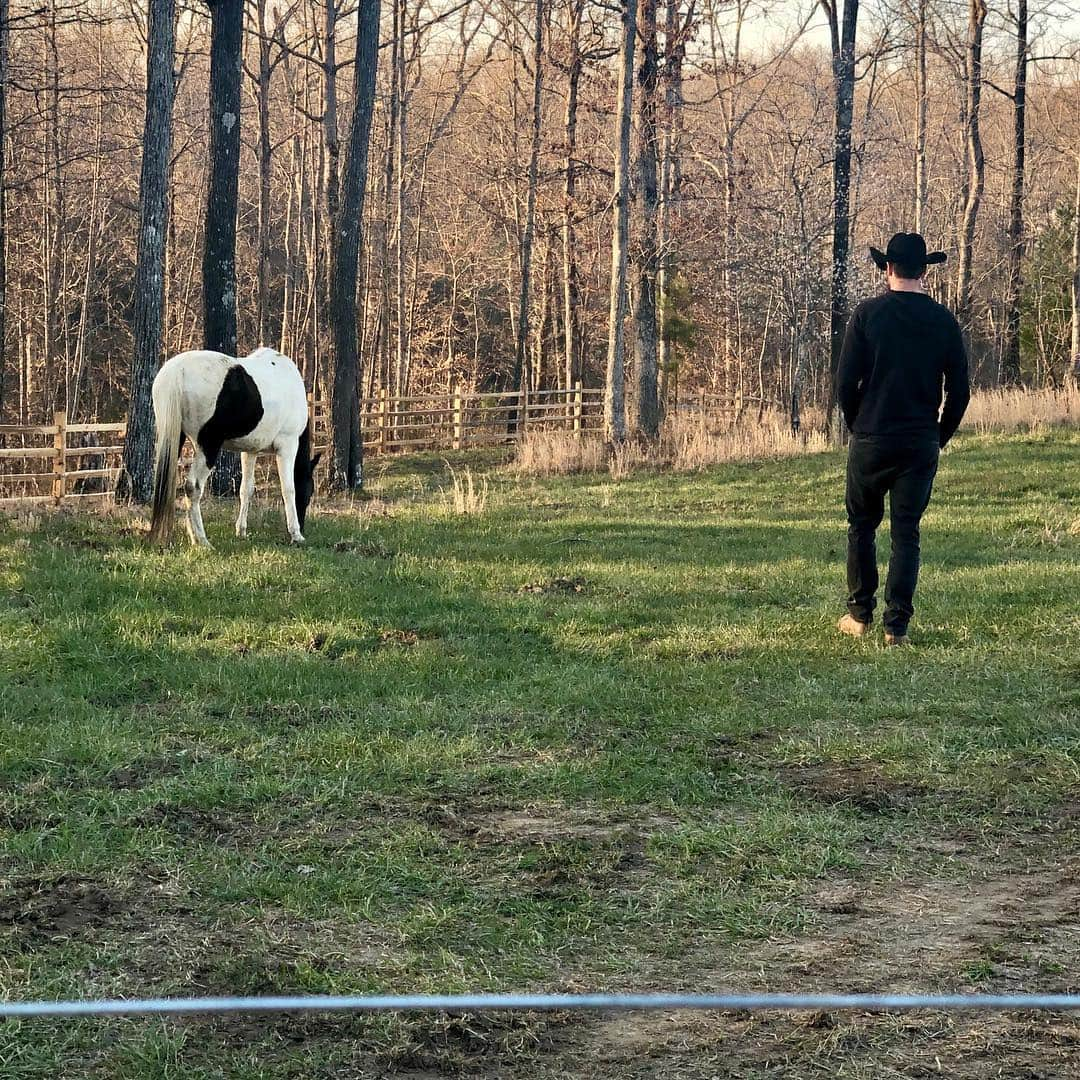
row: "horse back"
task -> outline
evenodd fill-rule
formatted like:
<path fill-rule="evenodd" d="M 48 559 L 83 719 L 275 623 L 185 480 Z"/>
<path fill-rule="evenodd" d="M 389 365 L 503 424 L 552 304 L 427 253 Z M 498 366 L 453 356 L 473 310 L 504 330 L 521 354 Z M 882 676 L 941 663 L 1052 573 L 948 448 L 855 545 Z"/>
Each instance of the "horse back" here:
<path fill-rule="evenodd" d="M 233 450 L 261 451 L 272 448 L 280 442 L 298 438 L 307 425 L 307 400 L 302 377 L 292 360 L 270 349 L 263 348 L 247 357 L 235 358 L 218 352 L 199 350 L 180 354 L 170 359 L 162 368 L 155 383 L 177 382 L 180 386 L 183 431 L 198 443 L 211 463 L 215 461 L 222 447 Z"/>
<path fill-rule="evenodd" d="M 269 348 L 263 348 L 235 363 L 242 369 L 259 398 L 263 413 L 258 429 L 266 439 L 265 448 L 270 446 L 280 439 L 298 438 L 308 425 L 308 412 L 306 390 L 301 374 L 291 359 Z"/>

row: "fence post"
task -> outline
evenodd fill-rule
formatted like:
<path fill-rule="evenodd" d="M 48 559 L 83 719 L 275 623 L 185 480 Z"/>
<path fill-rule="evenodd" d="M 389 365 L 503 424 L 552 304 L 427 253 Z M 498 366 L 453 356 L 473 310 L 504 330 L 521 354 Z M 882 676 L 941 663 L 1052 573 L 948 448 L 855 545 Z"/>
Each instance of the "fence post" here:
<path fill-rule="evenodd" d="M 580 438 L 583 428 L 583 402 L 582 383 L 580 380 L 574 383 L 573 400 L 573 429 L 575 436 Z"/>
<path fill-rule="evenodd" d="M 522 385 L 519 394 L 519 407 L 520 423 L 518 429 L 518 437 L 524 437 L 528 422 L 528 401 L 527 374 L 523 376 Z"/>
<path fill-rule="evenodd" d="M 456 384 L 453 396 L 453 424 L 452 447 L 456 451 L 462 449 L 464 432 L 464 418 L 463 397 L 460 384 Z"/>
<path fill-rule="evenodd" d="M 53 478 L 53 497 L 58 505 L 64 500 L 66 485 L 65 479 L 66 463 L 67 415 L 65 410 L 54 411 L 54 423 L 56 430 L 54 437 Z"/>
<path fill-rule="evenodd" d="M 388 433 L 387 429 L 389 417 L 389 402 L 387 389 L 384 385 L 379 391 L 378 400 L 378 418 L 379 434 L 378 445 L 381 452 L 386 453 L 388 442 Z"/>

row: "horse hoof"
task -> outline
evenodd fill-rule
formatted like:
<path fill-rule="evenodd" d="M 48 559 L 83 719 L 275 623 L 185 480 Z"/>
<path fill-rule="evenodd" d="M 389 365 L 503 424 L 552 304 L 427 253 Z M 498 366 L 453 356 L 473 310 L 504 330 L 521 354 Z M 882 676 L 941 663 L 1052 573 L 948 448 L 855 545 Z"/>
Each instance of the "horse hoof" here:
<path fill-rule="evenodd" d="M 306 543 L 305 539 L 302 535 L 290 537 L 290 541 L 293 546 L 301 546 Z"/>

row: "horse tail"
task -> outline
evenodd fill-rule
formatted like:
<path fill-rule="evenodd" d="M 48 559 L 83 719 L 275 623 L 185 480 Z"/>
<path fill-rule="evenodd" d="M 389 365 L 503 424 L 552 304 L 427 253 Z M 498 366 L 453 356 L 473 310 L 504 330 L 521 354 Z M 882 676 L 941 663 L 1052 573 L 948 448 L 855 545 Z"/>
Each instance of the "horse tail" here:
<path fill-rule="evenodd" d="M 155 470 L 151 525 L 149 541 L 164 543 L 169 539 L 175 518 L 176 479 L 181 433 L 181 370 L 174 365 L 166 364 L 155 379 L 152 392 L 157 434 L 155 453 Z"/>

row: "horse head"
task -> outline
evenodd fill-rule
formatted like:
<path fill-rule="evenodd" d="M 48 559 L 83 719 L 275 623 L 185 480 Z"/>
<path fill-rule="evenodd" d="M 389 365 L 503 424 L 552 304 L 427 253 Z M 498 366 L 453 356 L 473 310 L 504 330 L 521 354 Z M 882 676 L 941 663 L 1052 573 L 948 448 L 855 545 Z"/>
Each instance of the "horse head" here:
<path fill-rule="evenodd" d="M 310 455 L 310 434 L 306 428 L 300 440 L 294 467 L 294 482 L 297 518 L 302 532 L 305 524 L 306 512 L 315 491 L 314 471 L 322 456 L 321 452 Z"/>

